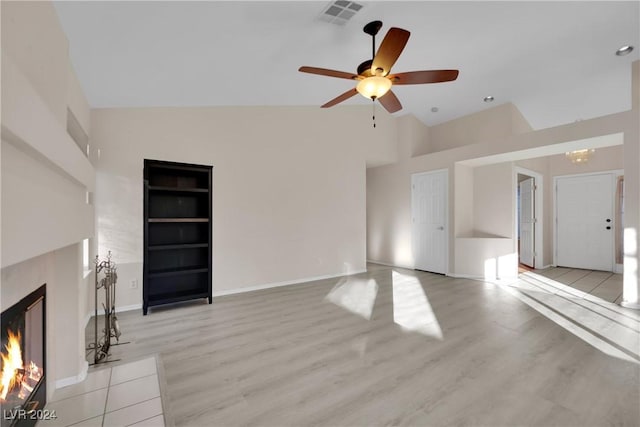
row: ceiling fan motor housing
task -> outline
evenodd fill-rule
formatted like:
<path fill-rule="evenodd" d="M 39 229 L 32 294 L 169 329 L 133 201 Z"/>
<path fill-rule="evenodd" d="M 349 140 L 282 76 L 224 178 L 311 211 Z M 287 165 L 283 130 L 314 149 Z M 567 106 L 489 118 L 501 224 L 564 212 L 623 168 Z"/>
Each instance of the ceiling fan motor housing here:
<path fill-rule="evenodd" d="M 358 66 L 357 71 L 358 75 L 365 77 L 369 77 L 373 75 L 371 72 L 372 60 L 367 60 L 363 62 Z"/>

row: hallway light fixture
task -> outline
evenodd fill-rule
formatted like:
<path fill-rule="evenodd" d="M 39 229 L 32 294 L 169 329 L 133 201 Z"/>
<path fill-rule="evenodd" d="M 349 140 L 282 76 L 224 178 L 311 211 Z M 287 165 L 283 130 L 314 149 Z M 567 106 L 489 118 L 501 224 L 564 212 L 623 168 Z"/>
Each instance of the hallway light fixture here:
<path fill-rule="evenodd" d="M 591 156 L 595 151 L 595 149 L 583 149 L 579 150 L 576 150 L 565 153 L 566 157 L 571 160 L 572 163 L 577 164 L 583 164 L 588 162 Z"/>

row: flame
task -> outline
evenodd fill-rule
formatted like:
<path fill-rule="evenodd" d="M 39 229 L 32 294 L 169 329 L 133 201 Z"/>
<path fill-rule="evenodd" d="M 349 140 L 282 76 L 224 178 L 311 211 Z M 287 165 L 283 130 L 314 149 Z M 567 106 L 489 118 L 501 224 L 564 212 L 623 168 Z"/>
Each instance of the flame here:
<path fill-rule="evenodd" d="M 8 333 L 8 342 L 5 346 L 7 353 L 6 354 L 0 354 L 2 362 L 2 372 L 0 378 L 0 399 L 5 400 L 8 393 L 17 384 L 19 370 L 23 369 L 22 354 L 20 346 L 21 336 L 19 332 L 16 334 L 9 330 Z"/>
<path fill-rule="evenodd" d="M 25 369 L 23 364 L 22 351 L 20 346 L 21 338 L 20 332 L 14 334 L 11 330 L 8 330 L 8 341 L 5 347 L 6 352 L 0 353 L 0 357 L 2 362 L 0 377 L 0 400 L 5 401 L 9 393 L 15 388 L 19 387 L 18 396 L 21 399 L 26 399 L 42 376 L 42 371 L 32 360 L 29 364 L 29 368 Z M 30 379 L 34 384 L 29 384 Z"/>

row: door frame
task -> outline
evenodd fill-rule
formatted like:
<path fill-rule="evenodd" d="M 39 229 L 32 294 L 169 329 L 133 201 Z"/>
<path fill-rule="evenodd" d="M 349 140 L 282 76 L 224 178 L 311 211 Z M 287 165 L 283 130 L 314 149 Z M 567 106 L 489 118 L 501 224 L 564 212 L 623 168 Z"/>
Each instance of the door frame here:
<path fill-rule="evenodd" d="M 411 175 L 411 228 L 413 267 L 415 270 L 416 266 L 415 258 L 416 248 L 414 235 L 416 235 L 415 231 L 414 210 L 414 189 L 415 179 L 421 176 L 437 174 L 444 174 L 444 189 L 446 202 L 444 205 L 445 210 L 444 217 L 445 218 L 444 231 L 446 238 L 444 239 L 445 243 L 445 252 L 444 257 L 445 261 L 445 276 L 450 276 L 450 271 L 449 256 L 450 240 L 449 225 L 450 221 L 449 214 L 450 195 L 449 188 L 449 168 L 444 168 L 430 171 L 413 173 Z"/>
<path fill-rule="evenodd" d="M 513 176 L 515 201 L 514 206 L 514 226 L 515 224 L 514 233 L 515 238 L 514 240 L 515 252 L 517 255 L 518 264 L 519 264 L 520 256 L 517 242 L 519 225 L 518 208 L 519 201 L 518 196 L 518 174 L 525 175 L 534 178 L 535 191 L 534 192 L 534 209 L 536 221 L 534 228 L 534 269 L 543 269 L 550 266 L 544 263 L 549 261 L 544 258 L 544 233 L 544 213 L 543 204 L 544 184 L 543 175 L 538 172 L 518 166 L 514 166 L 514 172 Z M 554 266 L 555 264 L 555 254 L 554 256 Z"/>
<path fill-rule="evenodd" d="M 603 175 L 608 174 L 613 176 L 612 183 L 612 206 L 611 206 L 613 214 L 613 232 L 612 236 L 614 236 L 621 224 L 617 224 L 615 217 L 616 207 L 615 203 L 616 179 L 619 176 L 624 175 L 624 169 L 616 169 L 614 170 L 609 170 L 572 174 L 558 175 L 553 177 L 553 195 L 552 199 L 553 209 L 553 216 L 552 220 L 553 226 L 553 266 L 557 267 L 557 185 L 558 179 L 566 178 L 592 176 L 597 175 Z M 614 238 L 613 248 L 611 272 L 616 272 L 617 266 L 615 260 L 615 240 Z"/>

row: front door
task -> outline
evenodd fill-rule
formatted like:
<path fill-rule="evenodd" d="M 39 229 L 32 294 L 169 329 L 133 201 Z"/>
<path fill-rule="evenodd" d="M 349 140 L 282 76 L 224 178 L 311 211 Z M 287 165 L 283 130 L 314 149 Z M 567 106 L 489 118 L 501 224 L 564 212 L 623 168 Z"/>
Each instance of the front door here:
<path fill-rule="evenodd" d="M 564 177 L 558 178 L 556 182 L 557 255 L 556 262 L 558 266 L 596 270 L 613 271 L 614 220 L 613 207 L 614 175 L 609 173 L 600 174 Z"/>
<path fill-rule="evenodd" d="M 413 245 L 415 269 L 437 273 L 446 274 L 448 258 L 447 254 L 448 246 L 447 242 L 448 236 L 447 230 L 448 180 L 448 170 L 443 170 L 412 175 L 412 195 Z"/>

